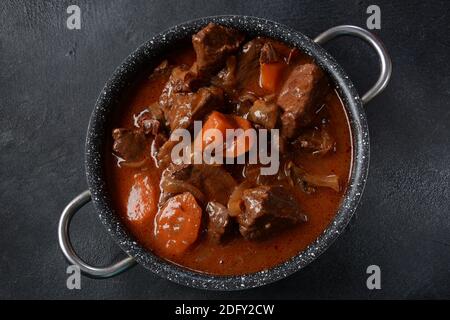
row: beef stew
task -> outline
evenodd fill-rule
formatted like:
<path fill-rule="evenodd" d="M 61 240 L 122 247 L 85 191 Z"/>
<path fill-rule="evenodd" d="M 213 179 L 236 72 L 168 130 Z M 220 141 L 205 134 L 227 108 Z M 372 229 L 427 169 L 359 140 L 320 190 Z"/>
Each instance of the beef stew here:
<path fill-rule="evenodd" d="M 136 239 L 145 247 L 161 257 L 192 270 L 219 275 L 237 275 L 268 269 L 292 257 L 305 248 L 319 236 L 334 217 L 346 188 L 351 166 L 352 150 L 350 129 L 344 108 L 324 73 L 309 56 L 278 41 L 266 38 L 251 39 L 231 28 L 210 24 L 193 36 L 192 43 L 171 53 L 139 83 L 113 121 L 111 139 L 107 153 L 107 181 L 117 212 Z M 280 165 L 277 174 L 269 176 L 260 174 L 261 164 L 227 164 L 219 166 L 204 164 L 176 165 L 170 155 L 175 143 L 170 139 L 174 130 L 182 128 L 192 130 L 194 120 L 203 120 L 204 126 L 211 121 L 214 128 L 231 128 L 280 129 Z"/>

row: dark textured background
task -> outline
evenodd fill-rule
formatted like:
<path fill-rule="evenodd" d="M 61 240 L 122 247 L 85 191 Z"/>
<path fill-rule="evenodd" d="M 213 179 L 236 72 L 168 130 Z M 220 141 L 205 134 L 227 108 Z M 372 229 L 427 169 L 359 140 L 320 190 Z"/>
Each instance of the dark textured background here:
<path fill-rule="evenodd" d="M 450 161 L 449 138 L 450 64 L 448 60 L 450 47 L 449 28 L 450 7 L 447 1 L 408 2 L 375 1 L 211 1 L 0 1 L 0 298 L 252 298 L 450 298 L 450 272 L 449 167 Z M 116 66 L 140 44 L 155 34 L 175 24 L 201 16 L 224 14 L 243 14 L 268 18 L 290 26 L 312 37 L 330 27 L 341 24 L 366 25 L 366 8 L 373 2 L 382 8 L 382 29 L 376 32 L 385 43 L 393 59 L 393 77 L 386 91 L 366 107 L 371 134 L 371 162 L 369 178 L 362 202 L 347 230 L 328 251 L 305 269 L 278 283 L 252 290 L 231 293 L 209 292 L 182 287 L 159 278 L 139 266 L 113 279 L 95 280 L 83 277 L 81 291 L 66 289 L 66 263 L 57 245 L 57 223 L 61 210 L 73 197 L 86 188 L 84 172 L 84 140 L 89 117 L 99 91 Z M 118 259 L 122 254 L 103 228 L 89 204 L 74 220 L 72 231 L 75 247 L 87 261 L 101 265 Z M 326 46 L 348 72 L 361 92 L 370 87 L 378 73 L 376 57 L 365 44 L 351 38 L 342 38 Z M 82 13 L 82 30 L 74 31 L 66 29 L 66 7 L 71 4 L 80 5 Z M 378 264 L 382 271 L 382 290 L 370 291 L 365 286 L 367 265 Z"/>

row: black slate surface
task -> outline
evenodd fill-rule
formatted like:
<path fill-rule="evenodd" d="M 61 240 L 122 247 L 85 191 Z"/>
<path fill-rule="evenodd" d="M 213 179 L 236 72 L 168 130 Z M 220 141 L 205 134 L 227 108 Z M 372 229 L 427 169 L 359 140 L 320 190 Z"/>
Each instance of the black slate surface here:
<path fill-rule="evenodd" d="M 224 14 L 243 14 L 268 18 L 290 26 L 312 37 L 332 26 L 342 24 L 366 25 L 366 9 L 372 1 L 193 1 L 4 1 L 0 2 L 0 271 L 0 298 L 148 298 L 152 299 L 275 298 L 450 298 L 450 269 L 449 170 L 450 158 L 449 135 L 450 66 L 448 62 L 450 45 L 449 29 L 450 5 L 447 1 L 408 2 L 375 1 L 381 7 L 382 29 L 375 31 L 385 43 L 392 57 L 394 67 L 392 80 L 385 92 L 366 106 L 371 135 L 371 162 L 368 182 L 361 204 L 347 230 L 325 254 L 303 270 L 284 280 L 265 287 L 239 292 L 210 292 L 182 287 L 159 278 L 139 266 L 112 279 L 96 280 L 82 277 L 81 290 L 67 290 L 66 285 L 66 263 L 58 248 L 56 229 L 59 216 L 65 204 L 86 187 L 84 172 L 84 140 L 89 117 L 98 94 L 115 67 L 140 44 L 155 34 L 175 24 L 201 16 Z M 75 247 L 87 261 L 100 265 L 114 261 L 123 255 L 98 221 L 92 206 L 87 206 L 74 219 L 72 233 Z M 349 38 L 341 38 L 326 46 L 348 72 L 361 92 L 370 87 L 378 72 L 376 56 L 363 42 Z M 382 290 L 369 291 L 366 287 L 366 267 L 373 264 L 380 265 L 382 273 Z M 82 12 L 82 29 L 75 31 L 66 29 L 66 7 L 71 4 L 79 5 Z"/>

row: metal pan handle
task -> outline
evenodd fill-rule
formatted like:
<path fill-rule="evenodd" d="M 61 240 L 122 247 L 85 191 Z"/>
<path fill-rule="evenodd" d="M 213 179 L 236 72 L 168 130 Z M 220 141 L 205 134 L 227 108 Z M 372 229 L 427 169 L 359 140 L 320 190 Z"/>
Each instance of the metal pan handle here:
<path fill-rule="evenodd" d="M 362 100 L 363 104 L 366 104 L 385 89 L 390 79 L 392 71 L 392 63 L 389 54 L 381 41 L 373 34 L 362 28 L 351 25 L 341 25 L 329 29 L 318 35 L 314 40 L 317 43 L 321 45 L 339 36 L 348 35 L 357 37 L 369 43 L 375 50 L 379 56 L 380 64 L 380 75 L 375 85 L 362 96 Z"/>
<path fill-rule="evenodd" d="M 78 210 L 91 200 L 91 195 L 88 189 L 73 199 L 64 209 L 61 215 L 58 227 L 58 237 L 61 250 L 66 258 L 71 264 L 78 265 L 83 273 L 94 278 L 106 278 L 114 276 L 122 272 L 135 265 L 136 263 L 134 259 L 130 257 L 128 257 L 110 266 L 104 267 L 95 267 L 87 264 L 77 255 L 70 241 L 69 232 L 70 223 L 73 216 Z"/>

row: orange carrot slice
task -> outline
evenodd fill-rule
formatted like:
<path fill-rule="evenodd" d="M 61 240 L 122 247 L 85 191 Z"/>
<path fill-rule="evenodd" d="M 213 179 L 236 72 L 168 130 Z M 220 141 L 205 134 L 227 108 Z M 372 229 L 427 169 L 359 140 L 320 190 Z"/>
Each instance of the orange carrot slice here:
<path fill-rule="evenodd" d="M 202 138 L 202 150 L 204 150 L 206 146 L 214 142 L 214 138 L 206 133 L 210 129 L 215 129 L 219 131 L 222 135 L 222 142 L 225 144 L 226 140 L 226 133 L 227 129 L 243 129 L 245 134 L 246 130 L 252 129 L 251 122 L 241 117 L 234 115 L 226 115 L 216 111 L 213 111 L 209 116 L 206 122 L 205 122 L 199 135 L 196 139 Z M 255 142 L 251 135 L 250 138 L 244 139 L 235 139 L 231 144 L 226 146 L 224 145 L 224 149 L 229 149 L 232 154 L 236 157 L 248 151 L 252 147 Z M 238 148 L 238 143 L 245 143 L 245 148 Z"/>
<path fill-rule="evenodd" d="M 158 183 L 156 183 L 148 176 L 144 174 L 136 174 L 134 177 L 134 183 L 128 196 L 127 207 L 127 220 L 133 225 L 141 225 L 150 223 L 157 211 L 157 206 L 159 194 L 159 188 Z"/>
<path fill-rule="evenodd" d="M 196 240 L 198 236 L 201 223 L 202 210 L 191 193 L 186 192 L 177 195 L 169 199 L 155 217 L 154 232 L 154 236 L 158 247 L 167 254 L 174 256 L 179 255 L 186 251 Z"/>
<path fill-rule="evenodd" d="M 277 62 L 273 63 L 262 63 L 260 66 L 260 86 L 264 89 L 270 92 L 275 92 L 280 80 L 285 64 L 282 62 Z"/>

